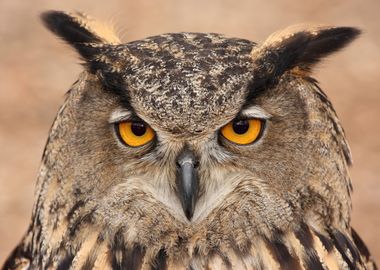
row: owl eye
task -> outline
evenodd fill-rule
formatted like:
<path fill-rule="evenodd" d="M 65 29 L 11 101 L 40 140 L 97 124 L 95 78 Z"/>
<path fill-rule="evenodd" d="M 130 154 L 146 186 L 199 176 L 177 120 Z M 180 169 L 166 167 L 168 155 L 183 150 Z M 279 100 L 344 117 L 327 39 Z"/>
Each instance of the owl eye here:
<path fill-rule="evenodd" d="M 232 121 L 223 127 L 222 127 L 220 131 L 223 137 L 232 142 L 241 145 L 246 145 L 252 143 L 257 140 L 261 133 L 263 125 L 263 121 L 260 119 L 253 118 L 255 119 L 236 119 Z"/>
<path fill-rule="evenodd" d="M 151 128 L 145 123 L 141 121 L 125 121 L 117 124 L 117 128 L 119 135 L 119 136 L 123 142 L 129 146 L 136 147 L 144 145 L 153 140 L 155 136 L 155 134 L 152 128 Z"/>

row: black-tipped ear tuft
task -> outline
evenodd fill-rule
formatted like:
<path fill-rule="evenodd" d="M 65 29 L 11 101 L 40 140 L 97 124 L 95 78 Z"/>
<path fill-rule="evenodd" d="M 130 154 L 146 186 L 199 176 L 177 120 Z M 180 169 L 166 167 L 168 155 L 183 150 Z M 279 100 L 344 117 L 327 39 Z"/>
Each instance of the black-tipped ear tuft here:
<path fill-rule="evenodd" d="M 277 77 L 282 75 L 285 71 L 292 70 L 298 72 L 302 75 L 307 75 L 315 64 L 319 62 L 324 57 L 346 46 L 360 34 L 360 30 L 352 27 L 307 27 L 300 25 L 296 25 L 275 33 L 270 36 L 264 43 L 254 48 L 252 52 L 252 57 L 255 67 L 255 74 L 254 85 L 259 88 L 262 88 L 269 83 L 275 81 Z"/>
<path fill-rule="evenodd" d="M 84 26 L 83 20 L 78 20 L 79 16 L 75 16 L 59 11 L 48 11 L 41 14 L 41 18 L 45 26 L 52 32 L 63 39 L 70 44 L 75 45 L 75 43 L 102 43 L 101 39 L 88 29 Z"/>
<path fill-rule="evenodd" d="M 101 50 L 102 45 L 116 45 L 121 43 L 111 26 L 97 21 L 81 13 L 68 13 L 60 11 L 48 11 L 40 15 L 45 26 L 51 31 L 76 49 L 85 61 L 91 61 Z"/>
<path fill-rule="evenodd" d="M 313 35 L 312 33 L 310 39 L 303 53 L 299 57 L 299 64 L 307 67 L 312 65 L 320 61 L 324 57 L 343 48 L 360 35 L 361 31 L 359 29 L 351 27 L 338 27 L 334 28 L 322 29 L 318 32 Z"/>

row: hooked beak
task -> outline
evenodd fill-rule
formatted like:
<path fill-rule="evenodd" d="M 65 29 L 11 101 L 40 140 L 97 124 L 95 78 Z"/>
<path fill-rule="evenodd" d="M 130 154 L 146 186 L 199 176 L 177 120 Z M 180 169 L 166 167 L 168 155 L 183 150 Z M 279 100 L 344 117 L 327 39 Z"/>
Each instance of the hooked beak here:
<path fill-rule="evenodd" d="M 181 201 L 184 212 L 188 220 L 191 220 L 194 212 L 196 202 L 198 195 L 198 162 L 195 157 L 194 153 L 190 149 L 185 148 L 177 158 L 177 177 L 176 181 L 178 192 L 178 196 Z"/>

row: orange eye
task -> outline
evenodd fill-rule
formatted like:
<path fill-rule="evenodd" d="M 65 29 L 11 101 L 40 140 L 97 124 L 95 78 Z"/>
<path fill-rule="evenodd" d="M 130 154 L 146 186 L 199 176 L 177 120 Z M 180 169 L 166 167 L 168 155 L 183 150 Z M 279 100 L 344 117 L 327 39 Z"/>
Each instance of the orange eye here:
<path fill-rule="evenodd" d="M 263 124 L 261 119 L 235 119 L 229 123 L 225 126 L 221 128 L 221 134 L 228 140 L 234 143 L 241 145 L 246 145 L 251 143 L 255 141 L 259 136 L 261 132 Z"/>
<path fill-rule="evenodd" d="M 125 122 L 121 122 L 117 124 L 118 126 L 118 131 L 121 139 L 128 145 L 134 147 L 136 147 L 144 145 L 153 140 L 155 136 L 153 129 L 143 122 L 139 121 L 127 121 Z"/>

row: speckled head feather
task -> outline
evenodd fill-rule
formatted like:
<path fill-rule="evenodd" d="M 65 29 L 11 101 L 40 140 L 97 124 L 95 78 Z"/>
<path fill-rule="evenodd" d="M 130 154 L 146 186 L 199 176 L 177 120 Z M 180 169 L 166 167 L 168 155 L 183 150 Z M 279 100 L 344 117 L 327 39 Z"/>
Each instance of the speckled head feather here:
<path fill-rule="evenodd" d="M 53 124 L 45 150 L 37 183 L 37 195 L 30 226 L 24 238 L 6 262 L 4 269 L 295 269 L 376 269 L 365 246 L 350 225 L 351 199 L 351 183 L 348 173 L 351 156 L 342 127 L 329 100 L 311 76 L 312 68 L 322 58 L 342 48 L 359 34 L 358 29 L 347 27 L 292 27 L 274 34 L 261 44 L 211 33 L 170 33 L 126 43 L 95 21 L 81 14 L 55 11 L 43 13 L 42 19 L 48 28 L 75 48 L 83 59 L 85 69 L 71 89 Z M 136 127 L 151 130 L 152 139 L 139 146 L 128 145 L 120 130 L 120 123 L 137 123 Z M 261 123 L 255 140 L 243 145 L 233 141 L 222 131 L 231 124 L 237 138 L 246 132 L 243 127 L 251 120 Z"/>

